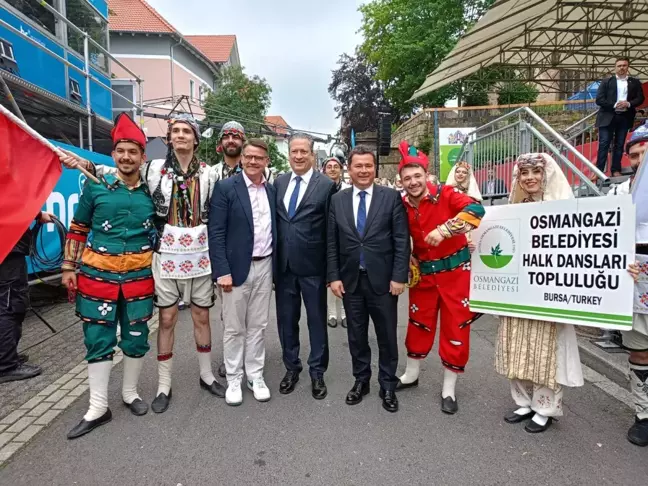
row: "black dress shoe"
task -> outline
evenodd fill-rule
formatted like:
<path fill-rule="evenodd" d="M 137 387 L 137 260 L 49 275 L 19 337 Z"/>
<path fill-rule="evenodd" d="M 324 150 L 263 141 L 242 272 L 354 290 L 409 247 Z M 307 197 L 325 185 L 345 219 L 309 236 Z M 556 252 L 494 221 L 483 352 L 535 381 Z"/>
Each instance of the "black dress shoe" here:
<path fill-rule="evenodd" d="M 219 367 L 218 370 L 218 375 L 223 378 L 227 377 L 226 376 L 226 369 L 224 361 Z"/>
<path fill-rule="evenodd" d="M 354 385 L 347 395 L 346 398 L 346 403 L 349 405 L 353 405 L 357 404 L 361 402 L 364 396 L 370 393 L 370 387 L 369 383 L 362 382 L 356 381 Z"/>
<path fill-rule="evenodd" d="M 289 394 L 293 392 L 296 385 L 299 380 L 299 372 L 293 371 L 287 371 L 284 377 L 280 383 L 280 388 L 279 390 L 281 394 Z"/>
<path fill-rule="evenodd" d="M 451 397 L 445 397 L 447 398 L 442 398 L 441 407 L 442 412 L 446 413 L 447 414 L 453 414 L 457 413 L 458 409 L 458 404 L 456 400 Z"/>
<path fill-rule="evenodd" d="M 26 363 L 22 363 L 12 370 L 7 371 L 0 373 L 0 383 L 10 382 L 23 380 L 32 378 L 41 374 L 42 370 L 39 366 L 31 365 Z"/>
<path fill-rule="evenodd" d="M 534 420 L 529 420 L 525 426 L 525 431 L 532 433 L 541 433 L 547 430 L 551 426 L 553 421 L 552 417 L 549 417 L 545 425 L 540 425 L 533 421 Z"/>
<path fill-rule="evenodd" d="M 107 411 L 100 417 L 94 420 L 88 421 L 84 419 L 75 426 L 67 435 L 68 440 L 75 439 L 80 437 L 90 432 L 96 428 L 107 423 L 111 421 L 112 417 L 111 409 L 107 409 Z"/>
<path fill-rule="evenodd" d="M 636 445 L 643 447 L 648 446 L 648 419 L 639 419 L 635 416 L 635 422 L 628 431 L 627 437 L 630 442 Z"/>
<path fill-rule="evenodd" d="M 398 400 L 396 395 L 394 391 L 385 390 L 381 388 L 379 394 L 379 395 L 383 402 L 382 405 L 385 410 L 392 413 L 397 412 L 399 408 Z"/>
<path fill-rule="evenodd" d="M 129 404 L 130 403 L 123 402 L 125 406 L 129 408 L 132 413 L 137 416 L 141 416 L 145 415 L 148 411 L 148 405 L 140 399 L 138 398 Z"/>
<path fill-rule="evenodd" d="M 170 390 L 168 395 L 162 393 L 158 394 L 151 404 L 151 408 L 153 412 L 157 413 L 161 413 L 165 412 L 168 408 L 172 397 L 172 390 Z"/>
<path fill-rule="evenodd" d="M 397 384 L 396 386 L 396 390 L 401 390 L 409 388 L 418 387 L 419 383 L 419 381 L 417 378 L 414 382 L 410 383 L 404 383 L 399 379 Z"/>
<path fill-rule="evenodd" d="M 529 419 L 533 417 L 534 413 L 533 411 L 522 415 L 514 412 L 516 411 L 511 411 L 504 416 L 504 421 L 510 424 L 514 424 L 522 422 Z"/>
<path fill-rule="evenodd" d="M 212 394 L 220 398 L 224 398 L 226 390 L 225 387 L 215 380 L 209 385 L 200 377 L 200 387 L 207 390 Z"/>
<path fill-rule="evenodd" d="M 324 399 L 327 395 L 327 388 L 323 378 L 312 379 L 312 397 L 318 400 Z"/>
<path fill-rule="evenodd" d="M 329 327 L 334 328 L 338 326 L 337 319 L 334 317 L 329 317 L 327 323 Z"/>
<path fill-rule="evenodd" d="M 346 329 L 347 327 L 347 321 L 346 317 L 344 318 L 342 318 L 341 323 L 341 327 Z"/>

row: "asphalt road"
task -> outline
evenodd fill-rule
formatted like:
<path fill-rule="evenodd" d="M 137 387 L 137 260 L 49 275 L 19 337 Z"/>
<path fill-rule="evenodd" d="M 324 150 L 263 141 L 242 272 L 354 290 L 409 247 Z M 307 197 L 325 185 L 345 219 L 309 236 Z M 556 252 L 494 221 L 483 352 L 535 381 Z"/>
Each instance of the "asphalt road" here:
<path fill-rule="evenodd" d="M 274 319 L 267 333 L 267 363 L 265 376 L 274 396 L 269 403 L 257 403 L 246 389 L 242 407 L 231 407 L 199 388 L 197 359 L 194 349 L 189 311 L 184 311 L 178 327 L 174 365 L 173 400 L 167 413 L 135 417 L 120 404 L 121 365 L 117 367 L 109 390 L 114 420 L 84 438 L 67 442 L 65 433 L 81 419 L 87 405 L 87 394 L 11 459 L 0 473 L 0 485 L 222 485 L 376 485 L 380 484 L 489 485 L 511 484 L 538 485 L 648 485 L 648 450 L 631 445 L 624 437 L 633 417 L 630 408 L 590 384 L 566 392 L 566 415 L 545 434 L 528 435 L 521 425 L 507 425 L 501 417 L 512 407 L 507 382 L 493 371 L 495 320 L 486 316 L 473 325 L 471 363 L 458 385 L 459 415 L 446 417 L 439 410 L 442 368 L 435 353 L 425 361 L 420 388 L 399 393 L 401 411 L 392 415 L 381 409 L 375 372 L 370 395 L 358 406 L 348 407 L 343 400 L 353 381 L 345 332 L 342 328 L 330 330 L 331 363 L 326 378 L 330 395 L 323 401 L 312 400 L 307 372 L 293 394 L 284 397 L 277 392 L 283 371 Z M 151 400 L 156 390 L 156 364 L 154 351 L 147 358 L 140 384 L 144 399 Z M 400 302 L 400 338 L 404 342 L 407 298 Z M 220 343 L 217 303 L 213 313 L 214 343 Z M 215 344 L 214 358 L 219 361 L 222 346 Z M 307 350 L 306 335 L 302 335 L 303 350 Z M 372 348 L 377 350 L 372 333 Z"/>

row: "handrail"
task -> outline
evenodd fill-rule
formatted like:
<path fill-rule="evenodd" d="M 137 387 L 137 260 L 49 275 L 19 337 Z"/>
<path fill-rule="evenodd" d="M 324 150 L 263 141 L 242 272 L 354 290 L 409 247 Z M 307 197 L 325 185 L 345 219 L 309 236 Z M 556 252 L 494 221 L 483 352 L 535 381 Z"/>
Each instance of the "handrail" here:
<path fill-rule="evenodd" d="M 593 164 L 581 153 L 577 150 L 560 134 L 535 113 L 530 109 L 525 107 L 524 109 L 528 115 L 549 132 L 556 140 L 562 144 L 565 149 L 573 154 L 577 158 L 601 180 L 605 182 L 609 180 L 609 178 Z"/>
<path fill-rule="evenodd" d="M 562 130 L 563 133 L 567 133 L 571 131 L 573 129 L 580 125 L 590 118 L 595 116 L 598 114 L 599 110 L 589 114 L 578 121 L 572 125 Z"/>
<path fill-rule="evenodd" d="M 45 0 L 40 0 L 38 3 L 51 13 L 58 19 L 62 21 L 78 33 L 88 38 L 89 42 L 130 74 L 139 82 L 143 82 L 143 80 L 135 73 L 123 64 L 102 46 L 89 36 L 86 32 L 82 30 L 54 8 L 48 4 L 47 4 Z"/>

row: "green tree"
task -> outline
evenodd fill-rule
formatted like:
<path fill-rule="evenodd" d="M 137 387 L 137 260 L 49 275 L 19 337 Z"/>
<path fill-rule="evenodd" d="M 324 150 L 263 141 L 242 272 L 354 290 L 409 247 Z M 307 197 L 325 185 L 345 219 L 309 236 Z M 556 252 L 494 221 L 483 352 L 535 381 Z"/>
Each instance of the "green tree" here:
<path fill-rule="evenodd" d="M 264 119 L 271 102 L 271 89 L 266 80 L 257 76 L 248 76 L 242 67 L 232 66 L 221 70 L 215 84 L 215 91 L 208 94 L 202 105 L 206 115 L 202 123 L 212 127 L 219 126 L 229 121 L 235 120 L 241 123 L 249 135 L 262 133 Z M 210 164 L 215 164 L 221 157 L 216 152 L 218 130 L 214 127 L 214 133 L 211 138 L 202 141 L 199 151 L 200 159 Z"/>
<path fill-rule="evenodd" d="M 377 67 L 376 79 L 384 83 L 386 97 L 395 109 L 402 114 L 411 113 L 416 106 L 440 106 L 460 92 L 458 82 L 418 99 L 415 104 L 408 101 L 425 80 L 426 76 L 436 68 L 455 45 L 459 39 L 485 12 L 494 0 L 374 0 L 360 7 L 363 18 L 361 29 L 365 39 L 359 50 L 367 56 L 368 61 Z"/>
<path fill-rule="evenodd" d="M 518 104 L 531 103 L 536 101 L 539 93 L 538 89 L 531 85 L 522 81 L 514 80 L 502 83 L 498 91 L 498 102 L 500 105 L 513 104 Z"/>
<path fill-rule="evenodd" d="M 290 168 L 287 157 L 280 152 L 275 140 L 273 137 L 265 136 L 264 139 L 268 144 L 270 163 L 270 167 L 274 168 L 279 172 L 287 172 Z"/>

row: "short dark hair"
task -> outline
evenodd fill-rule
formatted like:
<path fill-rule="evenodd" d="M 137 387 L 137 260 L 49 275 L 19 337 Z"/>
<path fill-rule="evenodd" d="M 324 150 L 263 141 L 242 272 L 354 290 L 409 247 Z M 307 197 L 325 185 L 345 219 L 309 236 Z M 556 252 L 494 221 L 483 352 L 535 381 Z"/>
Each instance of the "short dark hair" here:
<path fill-rule="evenodd" d="M 418 168 L 422 169 L 427 175 L 427 171 L 426 170 L 421 164 L 412 162 L 406 164 L 401 167 L 400 168 L 399 173 L 402 172 L 403 169 L 410 168 Z"/>
<path fill-rule="evenodd" d="M 373 161 L 375 165 L 377 161 L 375 152 L 369 147 L 364 145 L 358 145 L 351 150 L 348 156 L 348 164 L 349 168 L 352 164 L 353 158 L 356 155 L 364 155 L 368 154 L 372 155 Z"/>
<path fill-rule="evenodd" d="M 304 140 L 308 141 L 310 148 L 311 152 L 314 152 L 314 139 L 308 134 L 301 132 L 296 132 L 289 137 L 288 142 L 289 148 L 293 140 Z"/>
<path fill-rule="evenodd" d="M 244 149 L 250 146 L 262 149 L 267 153 L 265 154 L 269 154 L 269 150 L 268 145 L 263 139 L 257 138 L 251 138 L 244 143 L 242 151 Z"/>
<path fill-rule="evenodd" d="M 630 60 L 629 57 L 625 56 L 619 56 L 621 57 L 617 57 L 615 61 L 615 64 L 619 62 L 620 61 L 624 61 L 630 64 Z"/>

